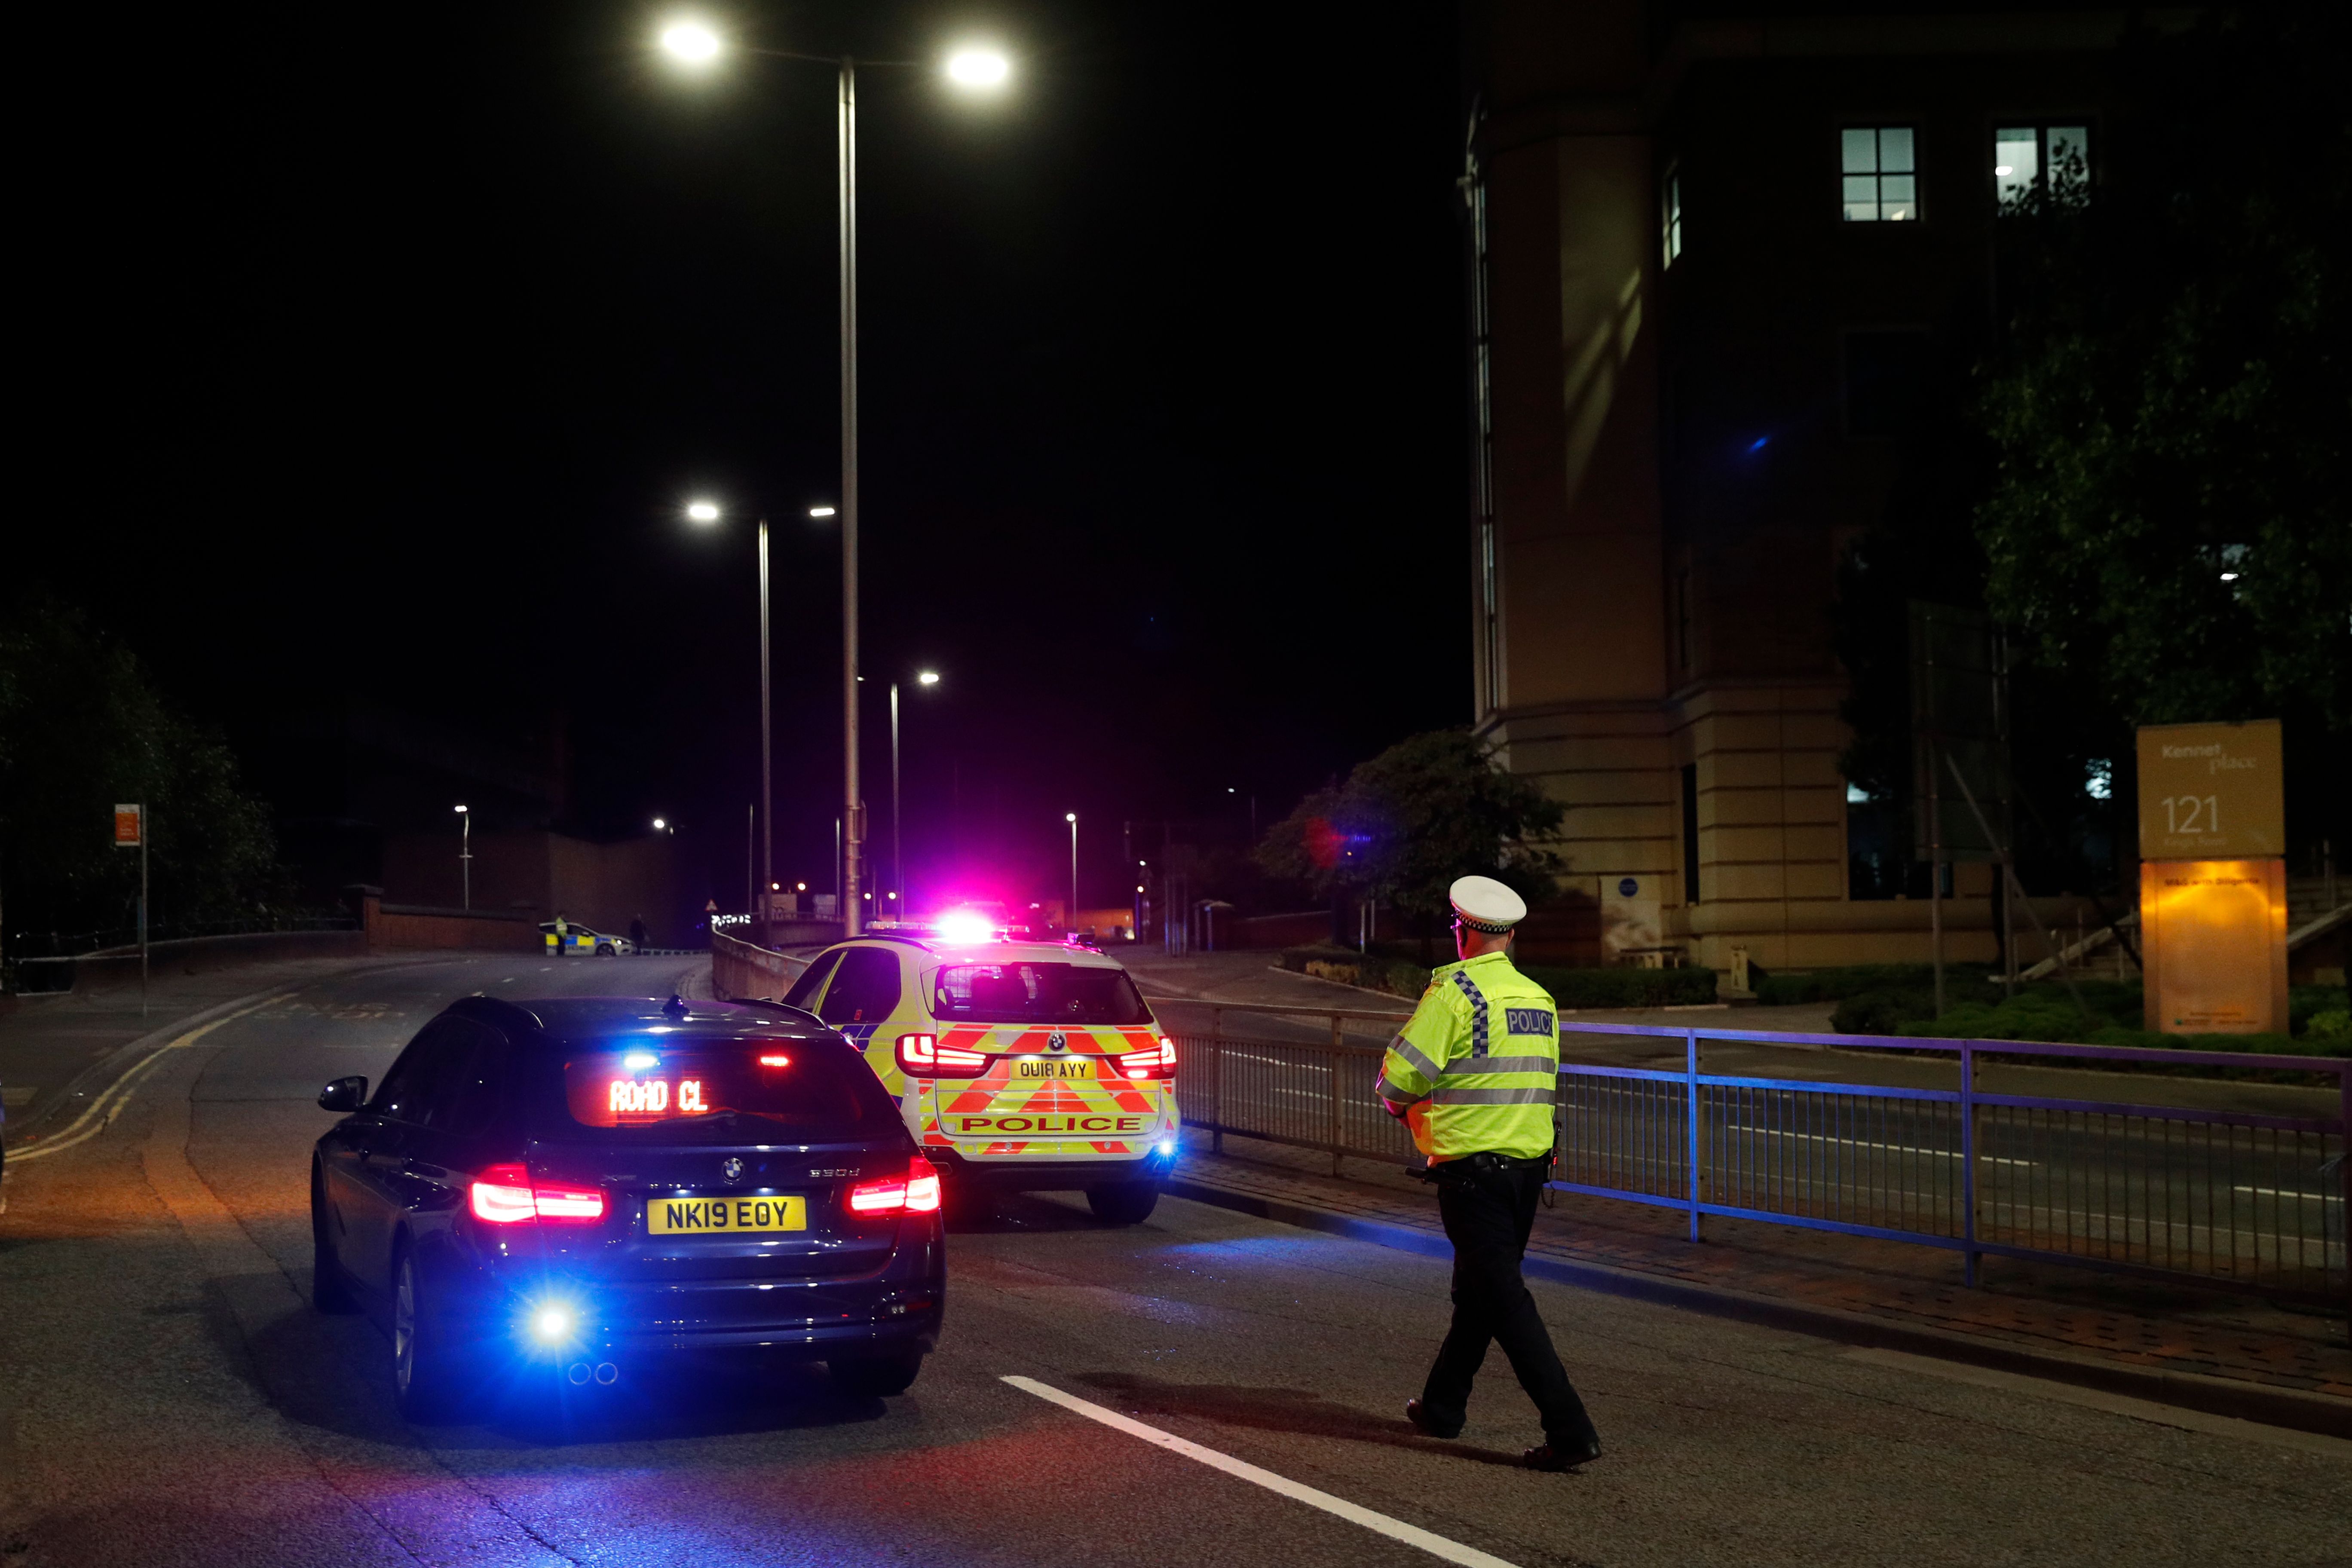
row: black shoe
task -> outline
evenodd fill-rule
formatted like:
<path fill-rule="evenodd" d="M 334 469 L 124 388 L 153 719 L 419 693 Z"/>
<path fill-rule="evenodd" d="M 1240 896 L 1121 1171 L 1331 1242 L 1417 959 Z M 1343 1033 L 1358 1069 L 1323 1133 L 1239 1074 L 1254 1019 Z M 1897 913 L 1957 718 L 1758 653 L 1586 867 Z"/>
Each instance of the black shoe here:
<path fill-rule="evenodd" d="M 1409 1421 L 1423 1433 L 1441 1439 L 1452 1439 L 1458 1436 L 1462 1428 L 1459 1422 L 1449 1427 L 1442 1426 L 1433 1417 L 1421 1398 L 1409 1399 L 1405 1406 L 1405 1414 Z"/>
<path fill-rule="evenodd" d="M 1568 1471 L 1600 1457 L 1601 1449 L 1597 1440 L 1589 1440 L 1574 1446 L 1548 1443 L 1525 1450 L 1520 1464 L 1530 1469 L 1548 1472 Z"/>

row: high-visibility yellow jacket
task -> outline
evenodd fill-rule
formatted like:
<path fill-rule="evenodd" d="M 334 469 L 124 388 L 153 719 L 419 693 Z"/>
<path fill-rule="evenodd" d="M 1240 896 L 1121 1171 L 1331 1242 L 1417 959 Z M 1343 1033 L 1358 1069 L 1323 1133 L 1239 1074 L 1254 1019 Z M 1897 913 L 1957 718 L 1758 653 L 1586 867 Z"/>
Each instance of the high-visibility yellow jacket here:
<path fill-rule="evenodd" d="M 1486 1152 L 1534 1159 L 1552 1150 L 1554 1140 L 1554 1109 L 1559 1048 L 1557 1014 L 1553 997 L 1518 972 L 1499 951 L 1438 968 L 1417 1008 L 1387 1050 L 1376 1092 L 1386 1101 L 1410 1106 L 1406 1118 L 1417 1148 L 1434 1163 Z"/>

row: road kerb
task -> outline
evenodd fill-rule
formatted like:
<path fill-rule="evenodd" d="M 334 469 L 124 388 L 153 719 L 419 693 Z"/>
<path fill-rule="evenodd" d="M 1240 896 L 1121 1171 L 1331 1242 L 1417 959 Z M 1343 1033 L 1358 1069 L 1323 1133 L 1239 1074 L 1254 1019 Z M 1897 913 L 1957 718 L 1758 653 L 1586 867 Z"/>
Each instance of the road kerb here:
<path fill-rule="evenodd" d="M 2082 1386 L 2203 1413 L 2338 1437 L 2352 1437 L 2352 1400 L 2196 1373 L 2150 1369 L 2008 1344 L 1968 1335 L 1892 1323 L 1867 1316 L 1604 1266 L 1529 1255 L 1524 1261 L 1525 1273 L 1551 1282 L 1866 1347 L 1894 1350 Z M 1451 1246 L 1440 1233 L 1268 1197 L 1180 1176 L 1164 1184 L 1171 1194 L 1293 1226 L 1434 1258 L 1451 1258 Z"/>

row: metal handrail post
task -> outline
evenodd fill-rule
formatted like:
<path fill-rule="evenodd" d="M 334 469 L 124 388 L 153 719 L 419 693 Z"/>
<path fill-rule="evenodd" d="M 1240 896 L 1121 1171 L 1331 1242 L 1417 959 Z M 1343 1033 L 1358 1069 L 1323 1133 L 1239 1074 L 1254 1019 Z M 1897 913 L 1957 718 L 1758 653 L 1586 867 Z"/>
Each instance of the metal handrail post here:
<path fill-rule="evenodd" d="M 1340 1074 L 1343 1057 L 1343 1026 L 1341 1017 L 1336 1012 L 1331 1018 L 1331 1044 L 1328 1070 L 1328 1132 L 1331 1152 L 1332 1176 L 1337 1177 L 1341 1174 L 1342 1122 Z"/>
<path fill-rule="evenodd" d="M 1964 1231 L 1965 1283 L 1974 1289 L 1979 1284 L 1980 1254 L 1975 1246 L 1978 1237 L 1977 1193 L 1976 1079 L 1975 1042 L 1964 1039 L 1960 1043 L 1960 1110 L 1962 1149 L 1962 1203 Z"/>
<path fill-rule="evenodd" d="M 2352 1343 L 2352 1069 L 2338 1068 L 2339 1123 L 2338 1176 L 2343 1196 L 2340 1243 L 2345 1254 L 2347 1343 Z M 2326 1230 L 2323 1209 L 2322 1238 L 2323 1264 L 2325 1259 Z"/>
<path fill-rule="evenodd" d="M 1700 1173 L 1701 1151 L 1698 1034 L 1695 1026 L 1685 1030 L 1686 1062 L 1685 1066 L 1687 1142 L 1688 1239 L 1695 1244 L 1702 1239 L 1701 1206 L 1703 1195 Z"/>
<path fill-rule="evenodd" d="M 1224 1129 L 1222 1103 L 1222 1093 L 1223 1078 L 1222 1008 L 1212 1007 L 1212 1030 L 1213 1069 L 1214 1075 L 1212 1081 L 1212 1118 L 1213 1152 L 1222 1155 Z"/>

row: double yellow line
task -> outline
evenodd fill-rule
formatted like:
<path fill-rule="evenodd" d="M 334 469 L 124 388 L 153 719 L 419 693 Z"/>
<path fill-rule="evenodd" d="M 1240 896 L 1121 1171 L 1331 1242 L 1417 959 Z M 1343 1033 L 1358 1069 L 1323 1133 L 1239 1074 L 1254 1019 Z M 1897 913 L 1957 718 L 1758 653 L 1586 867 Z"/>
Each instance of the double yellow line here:
<path fill-rule="evenodd" d="M 102 1133 L 121 1112 L 137 1089 L 173 1052 L 192 1046 L 215 1029 L 278 1001 L 289 992 L 278 992 L 189 1031 L 157 1048 L 101 1093 L 71 1124 L 20 1151 L 11 1149 L 6 1159 L 11 1166 L 64 1152 Z"/>

